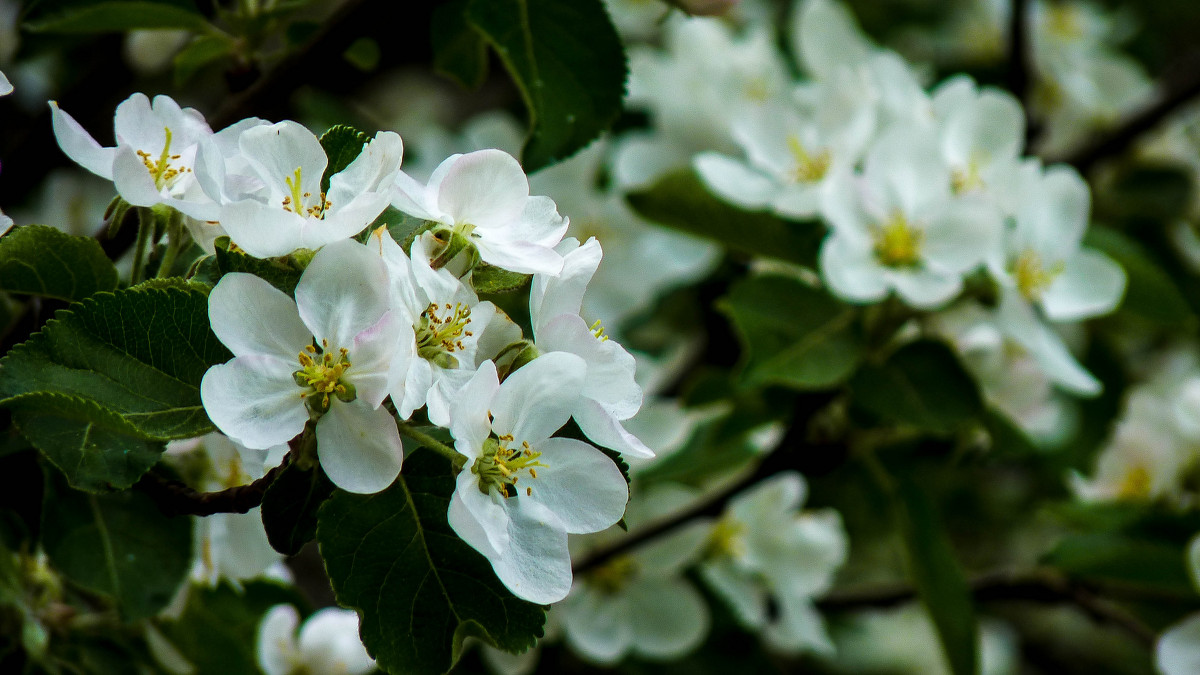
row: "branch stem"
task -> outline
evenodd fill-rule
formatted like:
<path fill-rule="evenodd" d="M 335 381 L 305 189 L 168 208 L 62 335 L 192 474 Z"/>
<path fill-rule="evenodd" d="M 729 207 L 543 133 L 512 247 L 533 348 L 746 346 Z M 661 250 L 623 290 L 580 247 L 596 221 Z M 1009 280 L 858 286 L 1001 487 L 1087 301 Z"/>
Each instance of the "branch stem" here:
<path fill-rule="evenodd" d="M 466 457 L 454 449 L 406 422 L 397 422 L 399 430 L 402 434 L 418 442 L 422 446 L 439 454 L 451 461 L 458 470 L 466 463 Z"/>

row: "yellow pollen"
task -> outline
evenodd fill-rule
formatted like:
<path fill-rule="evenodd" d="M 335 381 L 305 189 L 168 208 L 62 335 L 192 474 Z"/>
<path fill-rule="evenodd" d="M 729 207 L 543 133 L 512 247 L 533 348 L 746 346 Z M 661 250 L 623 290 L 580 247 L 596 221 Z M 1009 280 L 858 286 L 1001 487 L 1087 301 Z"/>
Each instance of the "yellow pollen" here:
<path fill-rule="evenodd" d="M 897 210 L 885 224 L 874 227 L 874 253 L 881 264 L 888 267 L 899 268 L 920 266 L 920 252 L 924 234 L 921 230 L 911 227 L 904 216 Z"/>
<path fill-rule="evenodd" d="M 1078 10 L 1068 5 L 1052 5 L 1047 6 L 1046 25 L 1049 33 L 1063 40 L 1070 41 L 1076 40 L 1082 37 L 1084 33 L 1083 26 Z"/>
<path fill-rule="evenodd" d="M 1063 270 L 1064 266 L 1062 262 L 1057 263 L 1048 269 L 1044 265 L 1039 255 L 1031 250 L 1026 250 L 1021 253 L 1013 264 L 1012 272 L 1019 292 L 1027 299 L 1031 301 L 1037 301 Z"/>
<path fill-rule="evenodd" d="M 537 479 L 536 467 L 549 468 L 538 460 L 542 454 L 532 449 L 527 442 L 523 442 L 519 448 L 511 448 L 507 445 L 512 442 L 511 434 L 500 437 L 493 437 L 486 440 L 481 454 L 472 465 L 471 471 L 477 475 L 480 491 L 489 495 L 494 487 L 505 499 L 517 495 L 515 485 L 520 479 L 519 472 L 527 471 L 531 479 Z M 527 487 L 524 494 L 532 496 L 532 487 Z"/>
<path fill-rule="evenodd" d="M 137 150 L 136 152 L 151 176 L 156 188 L 160 190 L 173 184 L 178 177 L 186 173 L 192 172 L 192 168 L 172 166 L 172 161 L 180 160 L 181 154 L 171 154 L 170 149 L 172 141 L 172 133 L 169 127 L 164 127 L 165 139 L 163 149 L 157 159 L 152 159 L 151 154 L 143 150 Z"/>
<path fill-rule="evenodd" d="M 790 174 L 792 179 L 797 182 L 815 182 L 821 180 L 826 174 L 830 166 L 831 156 L 828 150 L 823 149 L 815 154 L 810 154 L 796 135 L 788 135 L 787 140 L 788 147 L 796 164 Z"/>
<path fill-rule="evenodd" d="M 345 401 L 354 400 L 355 394 L 353 386 L 341 381 L 350 366 L 347 349 L 341 347 L 336 355 L 329 349 L 327 341 L 322 341 L 323 349 L 319 354 L 314 346 L 310 345 L 297 355 L 301 369 L 293 372 L 293 378 L 298 385 L 309 390 L 301 394 L 301 398 L 307 398 L 312 394 L 317 395 L 310 400 L 310 406 L 322 412 L 328 410 L 331 395 Z"/>
<path fill-rule="evenodd" d="M 747 528 L 744 523 L 727 517 L 720 520 L 714 527 L 709 537 L 708 548 L 709 555 L 739 557 L 746 553 L 746 547 L 744 539 L 744 535 Z"/>
<path fill-rule="evenodd" d="M 597 319 L 592 325 L 590 329 L 594 336 L 601 341 L 605 341 L 609 339 L 605 332 L 605 330 L 602 324 L 601 320 Z"/>
<path fill-rule="evenodd" d="M 770 97 L 770 87 L 767 78 L 761 76 L 751 78 L 744 87 L 744 96 L 750 101 L 756 103 L 763 103 Z"/>
<path fill-rule="evenodd" d="M 311 192 L 301 192 L 302 168 L 297 167 L 292 177 L 285 177 L 285 183 L 289 186 L 290 196 L 285 196 L 282 201 L 282 206 L 285 211 L 291 212 L 317 219 L 323 219 L 325 213 L 332 205 L 324 192 L 320 193 L 319 198 L 315 204 L 307 205 L 308 199 L 313 196 Z"/>
<path fill-rule="evenodd" d="M 1151 476 L 1149 471 L 1141 465 L 1137 465 L 1130 468 L 1125 474 L 1118 487 L 1117 496 L 1119 500 L 1138 501 L 1143 501 L 1149 498 L 1151 493 Z"/>
<path fill-rule="evenodd" d="M 966 169 L 953 169 L 951 179 L 953 192 L 957 194 L 963 193 L 984 187 L 985 185 L 979 173 L 978 163 L 973 157 L 968 163 Z"/>
<path fill-rule="evenodd" d="M 462 339 L 472 337 L 473 333 L 467 329 L 471 320 L 471 309 L 463 303 L 456 303 L 453 307 L 448 303 L 440 307 L 437 303 L 432 303 L 420 314 L 420 323 L 415 327 L 418 355 L 428 360 L 434 361 L 445 360 L 448 355 L 466 349 Z M 446 367 L 455 367 L 458 363 L 451 356 L 452 364 L 438 364 Z"/>

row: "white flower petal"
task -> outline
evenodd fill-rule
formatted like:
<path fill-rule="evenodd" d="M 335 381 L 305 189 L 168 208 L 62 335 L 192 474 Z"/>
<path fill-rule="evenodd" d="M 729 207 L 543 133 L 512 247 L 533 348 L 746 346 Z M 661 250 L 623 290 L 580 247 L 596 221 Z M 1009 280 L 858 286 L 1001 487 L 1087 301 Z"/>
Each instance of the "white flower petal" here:
<path fill-rule="evenodd" d="M 609 594 L 582 584 L 575 589 L 562 607 L 567 642 L 573 650 L 593 661 L 605 665 L 616 664 L 627 652 L 633 640 L 627 594 Z"/>
<path fill-rule="evenodd" d="M 949 274 L 941 274 L 924 268 L 912 271 L 898 271 L 890 276 L 890 280 L 899 295 L 911 306 L 923 309 L 933 309 L 955 297 L 961 289 L 962 283 L 960 276 Z"/>
<path fill-rule="evenodd" d="M 562 352 L 553 352 L 539 357 L 508 376 L 491 402 L 492 427 L 499 435 L 512 434 L 517 442 L 526 441 L 535 446 L 549 437 L 569 419 L 582 389 L 586 366 L 583 360 L 575 355 Z"/>
<path fill-rule="evenodd" d="M 530 316 L 536 334 L 544 323 L 562 314 L 579 314 L 584 295 L 601 262 L 603 252 L 599 242 L 593 236 L 581 245 L 573 238 L 565 240 L 555 249 L 563 255 L 564 263 L 560 274 L 554 276 L 539 273 L 533 277 L 530 290 Z"/>
<path fill-rule="evenodd" d="M 316 423 L 317 449 L 321 466 L 331 481 L 340 488 L 349 492 L 366 494 L 374 493 L 389 487 L 399 474 L 404 454 L 404 449 L 392 415 L 384 408 L 372 409 L 360 400 L 348 402 L 331 401 L 330 410 Z"/>
<path fill-rule="evenodd" d="M 351 240 L 344 240 L 326 245 L 313 258 L 296 287 L 295 295 L 300 317 L 318 340 L 328 340 L 333 348 L 350 347 L 361 332 L 376 324 L 389 308 L 389 281 L 384 263 L 370 248 Z"/>
<path fill-rule="evenodd" d="M 544 352 L 565 352 L 575 354 L 585 361 L 587 368 L 581 395 L 600 403 L 610 414 L 619 419 L 627 419 L 637 413 L 642 401 L 642 391 L 635 381 L 636 362 L 630 354 L 614 340 L 597 338 L 578 315 L 561 315 L 553 318 L 540 328 L 537 334 L 537 346 Z"/>
<path fill-rule="evenodd" d="M 317 611 L 306 620 L 299 633 L 298 647 L 304 663 L 313 673 L 326 673 L 342 675 L 361 675 L 374 669 L 375 663 L 368 654 L 359 637 L 359 617 L 354 611 L 338 608 L 328 607 Z"/>
<path fill-rule="evenodd" d="M 624 514 L 628 496 L 628 488 L 624 478 L 615 463 L 601 452 L 581 441 L 565 438 L 550 438 L 534 448 L 542 454 L 538 460 L 546 466 L 538 467 L 537 477 L 522 481 L 518 487 L 518 499 L 533 499 L 554 513 L 569 534 L 583 534 L 601 531 L 618 522 Z M 526 495 L 523 488 L 527 488 L 531 491 Z"/>
<path fill-rule="evenodd" d="M 833 294 L 853 302 L 878 302 L 888 295 L 888 286 L 879 266 L 874 260 L 870 250 L 863 251 L 839 232 L 835 231 L 828 236 L 822 245 L 819 255 L 821 274 Z"/>
<path fill-rule="evenodd" d="M 618 452 L 627 457 L 650 458 L 655 456 L 654 452 L 634 434 L 626 430 L 619 419 L 607 411 L 603 406 L 591 399 L 581 398 L 573 413 L 573 417 L 583 433 L 588 439 L 601 446 Z"/>
<path fill-rule="evenodd" d="M 1085 248 L 1079 250 L 1074 256 L 1066 260 L 1064 269 L 1046 290 L 1040 301 L 1048 319 L 1056 321 L 1072 321 L 1085 319 L 1109 313 L 1119 304 L 1125 290 L 1126 276 L 1121 266 L 1103 253 Z"/>
<path fill-rule="evenodd" d="M 480 455 L 484 443 L 491 431 L 491 422 L 487 416 L 500 386 L 495 365 L 491 360 L 482 364 L 474 376 L 460 391 L 459 396 L 452 409 L 450 431 L 456 441 L 455 448 L 466 457 L 474 458 Z"/>
<path fill-rule="evenodd" d="M 163 201 L 162 195 L 155 186 L 154 181 L 140 157 L 137 156 L 134 148 L 128 145 L 122 145 L 117 148 L 112 165 L 112 177 L 116 188 L 123 198 L 133 206 L 152 206 Z"/>
<path fill-rule="evenodd" d="M 1200 614 L 1192 614 L 1165 631 L 1159 639 L 1155 651 L 1155 666 L 1162 675 L 1193 675 L 1200 671 Z"/>
<path fill-rule="evenodd" d="M 500 241 L 482 237 L 475 242 L 481 258 L 485 262 L 511 271 L 528 274 L 560 274 L 563 264 L 562 257 L 550 247 L 521 241 Z"/>
<path fill-rule="evenodd" d="M 249 448 L 263 449 L 287 442 L 302 431 L 308 419 L 308 412 L 301 397 L 303 390 L 293 382 L 292 373 L 298 369 L 298 363 L 285 361 L 275 356 L 248 354 L 210 368 L 201 381 L 201 396 L 206 412 L 215 425 L 224 433 Z"/>
<path fill-rule="evenodd" d="M 390 131 L 380 131 L 364 147 L 358 156 L 345 168 L 331 177 L 327 196 L 334 208 L 349 202 L 362 193 L 380 191 L 389 192 L 401 165 L 403 154 L 403 143 L 400 135 Z"/>
<path fill-rule="evenodd" d="M 315 202 L 320 192 L 320 182 L 327 163 L 325 152 L 316 136 L 304 126 L 292 121 L 284 121 L 272 125 L 256 126 L 246 130 L 239 138 L 239 145 L 242 154 L 263 181 L 271 188 L 272 198 L 289 196 L 292 191 L 288 184 L 289 180 L 295 183 L 299 171 L 299 190 L 310 193 L 310 198 Z"/>
<path fill-rule="evenodd" d="M 809 597 L 784 593 L 777 596 L 780 610 L 779 620 L 767 626 L 764 632 L 764 637 L 773 648 L 783 652 L 797 652 L 805 650 L 811 650 L 821 654 L 831 655 L 836 651 L 833 644 L 827 633 L 823 619 Z"/>
<path fill-rule="evenodd" d="M 768 176 L 738 160 L 712 151 L 697 155 L 693 160 L 693 167 L 709 190 L 726 201 L 746 209 L 759 210 L 769 205 L 779 192 L 779 185 Z"/>
<path fill-rule="evenodd" d="M 567 536 L 553 514 L 534 501 L 517 499 L 509 499 L 510 539 L 508 548 L 499 557 L 491 559 L 494 571 L 507 588 L 517 597 L 540 604 L 551 604 L 563 599 L 570 590 L 572 578 L 571 564 L 567 546 Z"/>
<path fill-rule="evenodd" d="M 222 277 L 209 294 L 209 319 L 213 331 L 221 342 L 236 356 L 255 354 L 269 354 L 285 359 L 298 359 L 298 355 L 312 341 L 312 334 L 299 318 L 295 302 L 284 293 L 257 276 L 244 273 L 229 273 Z"/>
<path fill-rule="evenodd" d="M 454 224 L 469 223 L 482 228 L 502 227 L 520 216 L 529 195 L 528 179 L 517 160 L 501 150 L 487 149 L 461 155 L 456 158 L 446 171 L 438 187 L 438 209 L 454 218 Z"/>
<path fill-rule="evenodd" d="M 755 582 L 752 576 L 737 569 L 729 559 L 716 559 L 702 563 L 699 567 L 700 575 L 718 597 L 725 601 L 741 625 L 752 630 L 759 630 L 767 621 L 767 597 L 762 585 Z"/>
<path fill-rule="evenodd" d="M 116 147 L 103 147 L 71 116 L 60 109 L 55 101 L 49 101 L 52 117 L 52 127 L 59 146 L 70 159 L 89 171 L 111 181 L 113 177 L 113 165 L 116 151 Z"/>
<path fill-rule="evenodd" d="M 295 607 L 281 604 L 273 607 L 268 611 L 259 625 L 257 636 L 257 663 L 266 675 L 288 675 L 292 670 L 292 658 L 296 651 L 296 630 L 299 623 L 299 614 Z"/>
<path fill-rule="evenodd" d="M 302 246 L 301 232 L 306 218 L 297 214 L 268 206 L 254 200 L 244 200 L 221 206 L 219 218 L 222 226 L 235 244 L 251 256 L 265 258 L 288 255 Z"/>
<path fill-rule="evenodd" d="M 707 604 L 691 584 L 681 579 L 637 581 L 627 590 L 630 615 L 633 625 L 633 648 L 639 655 L 655 659 L 674 659 L 691 651 L 702 642 L 709 629 L 711 619 Z"/>
<path fill-rule="evenodd" d="M 448 523 L 462 539 L 486 557 L 490 559 L 502 556 L 507 551 L 510 539 L 508 511 L 497 501 L 504 498 L 485 493 L 479 489 L 478 477 L 467 466 L 456 476 L 456 487 L 448 512 Z"/>

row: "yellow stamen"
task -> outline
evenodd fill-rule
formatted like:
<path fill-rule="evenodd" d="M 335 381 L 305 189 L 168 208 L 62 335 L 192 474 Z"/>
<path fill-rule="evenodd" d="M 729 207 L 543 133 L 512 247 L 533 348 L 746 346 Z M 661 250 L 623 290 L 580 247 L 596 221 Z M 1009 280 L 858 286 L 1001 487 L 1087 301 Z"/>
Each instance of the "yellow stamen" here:
<path fill-rule="evenodd" d="M 1063 270 L 1064 264 L 1059 262 L 1047 269 L 1037 253 L 1027 249 L 1019 255 L 1013 265 L 1012 273 L 1019 291 L 1027 300 L 1037 301 Z"/>
<path fill-rule="evenodd" d="M 346 348 L 339 349 L 337 356 L 330 350 L 327 341 L 322 341 L 323 348 L 319 354 L 314 346 L 310 345 L 297 355 L 301 368 L 293 373 L 293 378 L 298 385 L 309 390 L 301 394 L 301 398 L 308 398 L 312 393 L 318 396 L 309 399 L 309 405 L 319 412 L 328 411 L 331 394 L 344 401 L 351 401 L 356 397 L 354 386 L 341 380 L 351 366 Z"/>
<path fill-rule="evenodd" d="M 904 215 L 896 211 L 884 225 L 874 227 L 874 252 L 881 265 L 896 268 L 920 266 L 920 253 L 924 232 L 909 225 Z"/>
<path fill-rule="evenodd" d="M 1118 487 L 1117 496 L 1119 500 L 1136 501 L 1145 501 L 1151 496 L 1152 478 L 1150 473 L 1144 466 L 1136 465 L 1127 470 Z"/>
<path fill-rule="evenodd" d="M 797 136 L 790 134 L 787 138 L 787 144 L 795 162 L 791 175 L 792 179 L 798 182 L 815 182 L 820 180 L 827 174 L 831 161 L 831 155 L 827 149 L 822 149 L 814 155 L 809 153 Z"/>
<path fill-rule="evenodd" d="M 537 479 L 536 467 L 549 468 L 539 460 L 541 453 L 533 450 L 527 442 L 522 442 L 520 448 L 511 448 L 507 445 L 513 441 L 511 434 L 499 437 L 492 437 L 485 441 L 482 454 L 471 467 L 471 471 L 477 475 L 480 491 L 489 495 L 494 487 L 502 497 L 507 498 L 516 495 L 515 484 L 520 480 L 519 471 L 527 470 L 530 478 Z M 532 487 L 527 487 L 525 491 L 527 496 L 532 496 Z"/>
<path fill-rule="evenodd" d="M 630 556 L 619 556 L 594 570 L 587 575 L 587 583 L 605 594 L 610 595 L 619 591 L 627 585 L 634 577 L 638 569 L 638 563 Z"/>
<path fill-rule="evenodd" d="M 602 324 L 601 320 L 597 319 L 592 325 L 590 330 L 597 339 L 601 341 L 605 341 L 609 339 L 605 333 L 605 330 Z"/>

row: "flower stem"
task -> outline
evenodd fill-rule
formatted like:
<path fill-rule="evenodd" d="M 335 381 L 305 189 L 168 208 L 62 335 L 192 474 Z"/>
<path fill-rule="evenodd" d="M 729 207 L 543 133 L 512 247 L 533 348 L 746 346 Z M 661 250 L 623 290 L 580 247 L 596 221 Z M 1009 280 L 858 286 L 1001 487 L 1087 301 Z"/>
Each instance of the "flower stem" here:
<path fill-rule="evenodd" d="M 174 212 L 167 224 L 167 245 L 155 277 L 160 278 L 168 277 L 183 243 L 183 236 L 182 213 Z"/>
<path fill-rule="evenodd" d="M 142 280 L 146 258 L 146 250 L 154 228 L 155 215 L 150 207 L 138 207 L 138 226 L 130 279 L 130 286 L 135 285 Z"/>
<path fill-rule="evenodd" d="M 418 442 L 422 446 L 435 452 L 450 460 L 457 470 L 462 468 L 467 458 L 449 446 L 441 442 L 410 424 L 402 421 L 397 421 L 400 433 Z"/>

